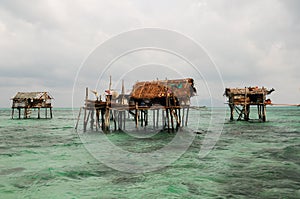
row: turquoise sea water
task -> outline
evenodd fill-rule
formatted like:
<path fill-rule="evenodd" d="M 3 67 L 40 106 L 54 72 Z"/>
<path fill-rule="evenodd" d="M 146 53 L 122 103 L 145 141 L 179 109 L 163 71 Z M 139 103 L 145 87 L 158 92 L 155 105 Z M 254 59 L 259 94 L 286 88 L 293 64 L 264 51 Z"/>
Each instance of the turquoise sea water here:
<path fill-rule="evenodd" d="M 268 122 L 262 123 L 256 121 L 248 122 L 231 122 L 225 117 L 222 133 L 218 140 L 214 149 L 205 157 L 200 159 L 198 155 L 202 142 L 209 131 L 207 129 L 210 118 L 210 108 L 205 108 L 191 111 L 189 122 L 189 131 L 196 134 L 191 145 L 180 158 L 168 166 L 151 172 L 139 173 L 126 173 L 112 169 L 94 158 L 85 148 L 74 129 L 74 117 L 71 109 L 54 109 L 54 118 L 50 120 L 40 119 L 10 120 L 11 109 L 0 109 L 0 198 L 300 198 L 300 108 L 268 108 L 267 117 Z M 175 133 L 161 132 L 149 138 L 136 138 L 121 132 L 116 132 L 105 135 L 115 144 L 127 151 L 134 151 L 135 153 L 152 151 L 162 147 L 173 139 Z M 102 151 L 98 153 L 109 153 L 109 151 Z M 98 136 L 104 136 L 100 132 Z"/>

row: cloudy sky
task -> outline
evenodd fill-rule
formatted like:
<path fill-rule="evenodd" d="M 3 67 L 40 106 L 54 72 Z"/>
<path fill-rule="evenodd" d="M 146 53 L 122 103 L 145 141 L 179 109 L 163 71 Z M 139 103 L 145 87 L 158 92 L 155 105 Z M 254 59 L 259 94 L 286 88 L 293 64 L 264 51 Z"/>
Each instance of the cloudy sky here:
<path fill-rule="evenodd" d="M 77 0 L 0 0 L 0 7 L 0 107 L 10 107 L 10 99 L 18 91 L 48 91 L 55 97 L 55 107 L 71 107 L 74 81 L 80 67 L 93 51 L 102 43 L 124 32 L 137 29 L 153 27 L 175 31 L 192 39 L 203 47 L 211 59 L 217 66 L 221 74 L 225 87 L 264 86 L 270 88 L 274 87 L 276 91 L 270 96 L 274 103 L 300 103 L 300 75 L 299 70 L 300 58 L 300 1 L 294 0 L 254 0 L 250 1 L 228 0 L 201 0 L 179 1 L 170 0 L 158 1 L 139 0 L 121 1 Z M 136 54 L 134 58 L 127 58 L 126 63 L 135 63 L 140 54 Z M 215 79 L 207 75 L 206 80 L 213 88 Z M 224 88 L 220 87 L 212 89 L 222 96 Z M 82 99 L 75 99 L 76 107 L 83 103 Z M 144 70 L 137 70 L 136 73 L 142 73 Z M 86 86 L 91 86 L 87 80 Z M 91 80 L 96 82 L 97 78 Z M 157 78 L 154 73 L 153 78 Z"/>

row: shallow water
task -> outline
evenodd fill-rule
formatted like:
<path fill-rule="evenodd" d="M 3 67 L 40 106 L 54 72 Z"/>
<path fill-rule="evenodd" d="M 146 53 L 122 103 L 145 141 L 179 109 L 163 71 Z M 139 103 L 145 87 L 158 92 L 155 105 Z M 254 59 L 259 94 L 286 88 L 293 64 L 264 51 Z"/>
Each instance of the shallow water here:
<path fill-rule="evenodd" d="M 75 117 L 70 109 L 55 109 L 53 120 L 40 119 L 10 120 L 10 109 L 0 109 L 0 194 L 1 198 L 300 198 L 300 108 L 294 108 L 269 108 L 267 115 L 268 122 L 263 123 L 255 121 L 247 122 L 231 122 L 225 117 L 223 130 L 213 150 L 205 157 L 200 159 L 198 155 L 203 141 L 207 133 L 211 133 L 208 129 L 211 109 L 207 108 L 191 111 L 189 121 L 189 131 L 195 133 L 192 144 L 182 156 L 170 165 L 155 171 L 142 173 L 127 173 L 115 170 L 107 166 L 96 159 L 88 152 L 76 133 L 73 129 Z M 154 136 L 147 138 L 136 138 L 121 132 L 116 132 L 105 135 L 111 142 L 124 150 L 137 153 L 154 151 L 163 147 L 175 137 L 174 133 L 159 132 Z M 252 117 L 256 116 L 253 110 Z"/>

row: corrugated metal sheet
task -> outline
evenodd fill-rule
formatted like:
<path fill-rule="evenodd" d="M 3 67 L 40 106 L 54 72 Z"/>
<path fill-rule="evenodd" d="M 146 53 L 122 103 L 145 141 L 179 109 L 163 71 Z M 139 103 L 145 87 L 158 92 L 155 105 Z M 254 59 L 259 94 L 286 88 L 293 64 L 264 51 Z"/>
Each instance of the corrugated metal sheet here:
<path fill-rule="evenodd" d="M 13 99 L 53 99 L 53 97 L 47 92 L 18 92 Z"/>

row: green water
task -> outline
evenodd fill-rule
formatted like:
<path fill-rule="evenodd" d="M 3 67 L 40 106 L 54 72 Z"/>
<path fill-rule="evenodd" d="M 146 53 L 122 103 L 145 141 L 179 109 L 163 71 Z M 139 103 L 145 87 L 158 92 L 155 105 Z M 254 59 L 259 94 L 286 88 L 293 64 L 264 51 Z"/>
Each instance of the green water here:
<path fill-rule="evenodd" d="M 128 173 L 115 170 L 107 166 L 96 159 L 88 152 L 76 133 L 73 129 L 75 117 L 70 109 L 54 109 L 54 119 L 50 120 L 37 119 L 19 120 L 10 120 L 10 109 L 0 109 L 0 134 L 1 138 L 0 153 L 0 198 L 300 198 L 300 108 L 268 108 L 268 122 L 262 123 L 256 121 L 250 122 L 230 122 L 224 117 L 224 127 L 214 149 L 205 157 L 200 159 L 198 155 L 201 146 L 206 134 L 211 110 L 207 108 L 200 111 L 192 110 L 189 121 L 189 131 L 199 133 L 195 135 L 192 143 L 182 156 L 171 164 L 158 170 L 142 173 Z M 125 133 L 118 132 L 106 135 L 111 142 L 125 150 L 137 153 L 153 151 L 160 149 L 174 138 L 176 134 L 161 132 L 149 138 L 135 138 Z"/>

